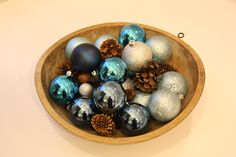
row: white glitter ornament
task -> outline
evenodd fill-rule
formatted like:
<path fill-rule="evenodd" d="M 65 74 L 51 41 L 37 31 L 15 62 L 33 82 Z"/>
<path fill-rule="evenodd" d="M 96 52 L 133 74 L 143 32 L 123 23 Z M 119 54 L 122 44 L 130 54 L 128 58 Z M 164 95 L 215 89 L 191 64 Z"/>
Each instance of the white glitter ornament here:
<path fill-rule="evenodd" d="M 84 96 L 91 97 L 91 95 L 93 91 L 93 87 L 88 83 L 84 83 L 80 85 L 79 90 L 80 95 Z"/>
<path fill-rule="evenodd" d="M 153 54 L 152 59 L 153 57 L 153 60 L 163 63 L 164 63 L 168 60 L 169 60 L 172 54 L 172 50 L 170 42 L 167 38 L 161 35 L 156 35 L 158 36 L 154 36 L 147 40 L 146 43 L 151 49 Z"/>
<path fill-rule="evenodd" d="M 166 89 L 161 89 L 159 90 L 155 90 L 157 91 L 153 92 L 150 98 L 147 106 L 152 116 L 157 120 L 161 122 L 167 122 L 173 119 L 180 113 L 181 109 L 181 102 L 177 95 L 170 91 Z"/>
<path fill-rule="evenodd" d="M 142 91 L 137 91 L 136 90 L 134 99 L 131 100 L 132 103 L 137 103 L 143 106 L 147 107 L 149 100 L 149 99 L 151 95 L 150 93 L 140 92 Z"/>
<path fill-rule="evenodd" d="M 183 75 L 177 72 L 170 71 L 172 72 L 167 72 L 162 75 L 161 76 L 160 81 L 159 79 L 158 89 L 161 89 L 166 88 L 177 95 L 181 101 L 182 101 L 187 93 L 188 89 L 188 84 L 186 80 Z"/>
<path fill-rule="evenodd" d="M 103 42 L 109 39 L 113 39 L 115 38 L 109 35 L 103 35 L 98 38 L 96 40 L 94 45 L 100 50 L 100 48 Z"/>
<path fill-rule="evenodd" d="M 141 70 L 148 65 L 148 62 L 152 60 L 152 52 L 151 50 L 145 43 L 136 41 L 131 41 L 128 45 L 127 44 L 123 50 L 121 58 L 125 61 L 127 65 L 129 70 L 134 71 L 139 71 Z"/>

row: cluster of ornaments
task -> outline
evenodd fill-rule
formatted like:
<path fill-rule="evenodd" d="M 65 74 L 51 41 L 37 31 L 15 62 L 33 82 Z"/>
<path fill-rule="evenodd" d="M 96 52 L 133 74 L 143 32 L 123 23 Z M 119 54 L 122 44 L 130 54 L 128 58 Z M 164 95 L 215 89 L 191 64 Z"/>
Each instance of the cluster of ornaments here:
<path fill-rule="evenodd" d="M 75 37 L 68 41 L 65 50 L 65 56 L 68 60 L 68 64 L 60 67 L 60 75 L 56 76 L 52 81 L 49 88 L 49 94 L 53 101 L 60 106 L 65 107 L 72 123 L 76 126 L 82 128 L 92 128 L 101 135 L 106 136 L 112 136 L 118 128 L 123 133 L 128 136 L 133 136 L 145 133 L 150 129 L 149 124 L 152 119 L 162 122 L 167 122 L 175 118 L 181 112 L 181 103 L 188 91 L 188 85 L 184 76 L 166 63 L 170 59 L 172 52 L 170 41 L 164 35 L 156 35 L 146 39 L 146 34 L 143 28 L 135 24 L 130 24 L 123 27 L 117 40 L 111 35 L 105 34 L 101 36 L 93 43 L 87 39 L 82 37 Z"/>

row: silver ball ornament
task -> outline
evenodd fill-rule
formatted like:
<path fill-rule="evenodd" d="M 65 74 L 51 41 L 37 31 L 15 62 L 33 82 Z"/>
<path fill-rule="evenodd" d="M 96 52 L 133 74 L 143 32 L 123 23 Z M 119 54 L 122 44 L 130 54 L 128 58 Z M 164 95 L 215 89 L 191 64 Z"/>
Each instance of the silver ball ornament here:
<path fill-rule="evenodd" d="M 91 96 L 93 89 L 93 87 L 88 83 L 84 83 L 80 85 L 79 90 L 80 95 L 88 97 L 92 97 Z"/>
<path fill-rule="evenodd" d="M 152 116 L 157 120 L 161 122 L 167 122 L 173 119 L 180 113 L 181 109 L 181 102 L 177 95 L 170 91 L 166 89 L 161 89 L 152 93 L 147 106 Z"/>
<path fill-rule="evenodd" d="M 140 91 L 136 91 L 135 94 L 135 96 L 133 100 L 130 101 L 133 103 L 137 103 L 143 106 L 147 107 L 149 100 L 149 99 L 151 95 L 150 93 L 145 93 Z"/>
<path fill-rule="evenodd" d="M 72 58 L 71 57 L 72 51 L 79 45 L 85 43 L 91 43 L 88 39 L 81 37 L 75 37 L 71 39 L 70 39 L 66 45 L 65 52 L 65 57 L 68 59 Z"/>
<path fill-rule="evenodd" d="M 181 74 L 180 73 L 171 71 L 172 72 L 167 72 L 162 75 L 161 76 L 160 81 L 159 79 L 158 89 L 161 89 L 166 88 L 177 95 L 178 96 L 180 100 L 184 99 L 185 95 L 187 94 L 188 88 L 188 84 L 184 76 Z"/>
<path fill-rule="evenodd" d="M 152 52 L 151 50 L 145 43 L 137 41 L 130 41 L 128 45 L 127 44 L 123 50 L 121 58 L 125 61 L 129 70 L 134 71 L 139 71 L 143 68 L 147 66 L 148 62 L 152 60 Z"/>
<path fill-rule="evenodd" d="M 170 42 L 167 38 L 161 35 L 157 35 L 159 36 L 154 36 L 147 40 L 146 43 L 151 49 L 153 54 L 153 60 L 163 63 L 167 61 L 169 58 L 170 60 L 170 58 L 172 54 L 172 50 Z"/>
<path fill-rule="evenodd" d="M 103 42 L 109 39 L 113 39 L 115 38 L 109 35 L 103 35 L 101 36 L 100 37 L 96 39 L 95 44 L 95 45 L 99 50 Z"/>

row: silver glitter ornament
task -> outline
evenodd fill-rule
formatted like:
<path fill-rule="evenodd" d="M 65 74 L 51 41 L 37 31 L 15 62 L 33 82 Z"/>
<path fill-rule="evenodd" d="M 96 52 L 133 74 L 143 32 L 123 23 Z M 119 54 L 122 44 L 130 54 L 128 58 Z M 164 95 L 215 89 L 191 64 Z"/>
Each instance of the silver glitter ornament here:
<path fill-rule="evenodd" d="M 143 106 L 147 107 L 149 100 L 149 99 L 151 95 L 150 93 L 145 93 L 140 91 L 136 91 L 135 94 L 135 96 L 133 100 L 130 101 L 133 103 L 137 103 L 142 105 Z"/>
<path fill-rule="evenodd" d="M 92 97 L 91 96 L 93 89 L 93 87 L 88 83 L 84 83 L 80 85 L 79 90 L 80 95 L 88 97 Z"/>
<path fill-rule="evenodd" d="M 91 43 L 88 39 L 81 37 L 75 37 L 68 41 L 67 45 L 66 43 L 65 53 L 65 57 L 68 59 L 72 58 L 71 57 L 72 51 L 79 45 L 85 43 Z"/>
<path fill-rule="evenodd" d="M 147 106 L 152 116 L 157 120 L 161 122 L 167 122 L 173 119 L 180 113 L 181 107 L 181 102 L 177 95 L 170 91 L 166 89 L 161 89 L 152 93 Z"/>
<path fill-rule="evenodd" d="M 115 38 L 109 35 L 103 35 L 101 36 L 100 37 L 96 39 L 95 44 L 95 45 L 99 50 L 103 42 L 109 39 L 113 39 Z"/>
<path fill-rule="evenodd" d="M 172 50 L 170 42 L 167 38 L 161 35 L 156 35 L 158 36 L 154 36 L 147 40 L 146 43 L 151 49 L 153 54 L 153 60 L 163 63 L 164 63 L 169 59 L 170 59 L 172 52 Z"/>
<path fill-rule="evenodd" d="M 135 90 L 135 86 L 133 81 L 129 78 L 128 77 L 125 81 L 125 82 L 122 83 L 122 88 L 123 86 L 124 90 L 131 89 L 131 90 Z"/>
<path fill-rule="evenodd" d="M 183 100 L 186 94 L 187 94 L 188 88 L 188 84 L 186 80 L 183 75 L 177 72 L 176 72 L 170 71 L 172 72 L 167 72 L 162 75 L 161 76 L 158 86 L 158 89 L 168 88 L 172 93 L 173 91 L 178 96 L 180 100 Z"/>
<path fill-rule="evenodd" d="M 151 50 L 145 43 L 136 41 L 130 41 L 128 45 L 127 44 L 123 50 L 121 58 L 125 61 L 127 65 L 129 70 L 134 71 L 139 71 L 148 65 L 148 62 L 152 60 L 152 52 Z"/>

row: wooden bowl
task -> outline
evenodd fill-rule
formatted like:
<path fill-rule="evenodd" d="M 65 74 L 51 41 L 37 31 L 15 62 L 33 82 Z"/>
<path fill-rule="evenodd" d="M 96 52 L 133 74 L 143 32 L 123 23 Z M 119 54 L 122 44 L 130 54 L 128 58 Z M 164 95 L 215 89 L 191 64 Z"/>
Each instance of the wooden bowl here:
<path fill-rule="evenodd" d="M 176 118 L 169 122 L 164 124 L 153 120 L 150 126 L 150 131 L 145 134 L 137 136 L 129 137 L 125 136 L 118 131 L 117 132 L 114 137 L 104 137 L 96 134 L 96 132 L 92 130 L 78 128 L 73 125 L 68 118 L 66 111 L 62 108 L 57 106 L 51 99 L 48 91 L 50 83 L 55 76 L 56 67 L 64 61 L 66 60 L 64 56 L 64 49 L 66 44 L 68 40 L 76 36 L 79 36 L 87 38 L 93 42 L 100 36 L 106 34 L 112 35 L 117 38 L 122 27 L 128 23 L 121 22 L 117 23 L 108 23 L 96 25 L 79 30 L 68 35 L 58 41 L 47 50 L 40 59 L 36 68 L 35 77 L 35 83 L 37 92 L 44 107 L 46 111 L 50 114 L 52 118 L 62 126 L 71 132 L 83 138 L 93 141 L 102 143 L 113 144 L 122 144 L 135 143 L 148 140 L 161 135 L 165 133 L 173 128 L 181 122 L 193 109 L 197 103 L 200 97 L 203 90 L 205 78 L 205 74 L 204 67 L 201 60 L 194 50 L 187 44 L 183 41 L 177 37 L 165 31 L 152 27 L 141 24 L 140 25 L 145 29 L 147 38 L 151 37 L 155 35 L 161 34 L 165 36 L 170 40 L 172 47 L 173 55 L 169 62 L 175 67 L 185 76 L 187 80 L 189 85 L 189 89 L 188 93 L 182 103 L 182 109 L 180 114 Z"/>

